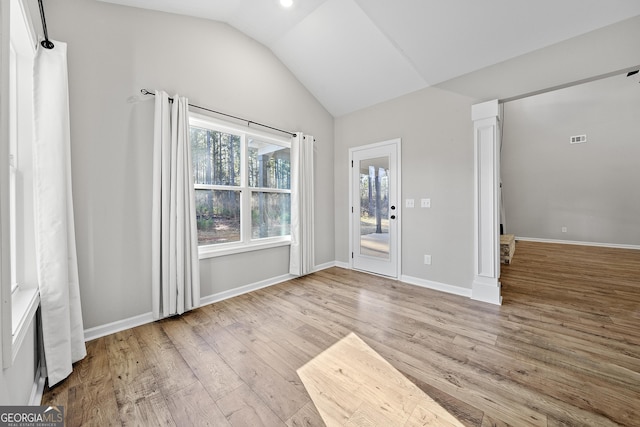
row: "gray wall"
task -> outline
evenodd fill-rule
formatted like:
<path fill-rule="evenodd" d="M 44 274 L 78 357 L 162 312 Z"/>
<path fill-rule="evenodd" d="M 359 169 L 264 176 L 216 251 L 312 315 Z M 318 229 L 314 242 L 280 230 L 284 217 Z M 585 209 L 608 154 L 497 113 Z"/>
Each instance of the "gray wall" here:
<path fill-rule="evenodd" d="M 85 327 L 93 327 L 151 311 L 149 240 L 152 100 L 137 97 L 140 88 L 159 88 L 191 97 L 190 101 L 282 127 L 314 134 L 317 140 L 316 169 L 324 173 L 316 178 L 316 264 L 348 260 L 347 157 L 349 147 L 397 137 L 403 138 L 403 199 L 431 197 L 433 207 L 428 211 L 417 208 L 404 216 L 403 274 L 467 288 L 472 280 L 473 151 L 470 104 L 492 98 L 513 96 L 640 63 L 638 17 L 439 85 L 444 90 L 426 89 L 341 118 L 335 121 L 268 49 L 224 24 L 86 0 L 60 0 L 46 4 L 50 36 L 68 42 L 75 209 Z M 203 296 L 286 273 L 287 250 L 279 249 L 202 261 Z M 270 261 L 259 269 L 240 268 L 257 259 Z M 434 256 L 431 267 L 421 263 L 425 252 Z"/>
<path fill-rule="evenodd" d="M 335 128 L 336 259 L 348 263 L 349 231 L 348 181 L 349 177 L 348 152 L 349 148 L 396 138 L 402 138 L 402 200 L 398 202 L 402 219 L 402 275 L 469 289 L 473 278 L 473 129 L 470 113 L 473 99 L 434 88 L 428 88 L 336 119 Z M 431 209 L 423 209 L 419 206 L 421 198 L 431 198 Z M 416 207 L 411 209 L 404 208 L 406 198 L 416 199 Z M 423 262 L 425 253 L 432 255 L 432 264 L 426 266 Z"/>
<path fill-rule="evenodd" d="M 507 231 L 522 237 L 618 244 L 640 245 L 640 166 L 640 85 L 638 76 L 621 75 L 504 104 L 504 132 L 502 158 L 502 172 Z M 584 144 L 569 144 L 570 136 L 586 134 L 588 139 Z M 562 227 L 568 228 L 566 234 L 561 231 Z"/>
<path fill-rule="evenodd" d="M 319 171 L 333 171 L 333 118 L 267 48 L 225 24 L 194 18 L 114 5 L 91 0 L 60 0 L 45 4 L 50 37 L 68 43 L 74 200 L 81 293 L 85 329 L 151 312 L 150 264 L 151 163 L 153 124 L 153 97 L 140 97 L 140 88 L 159 89 L 189 97 L 190 102 L 294 131 L 299 130 L 314 135 L 317 141 L 316 166 Z M 260 256 L 243 254 L 201 261 L 203 296 L 288 273 L 288 249 L 263 250 Z M 329 173 L 316 180 L 316 264 L 334 261 L 333 218 L 333 174 Z M 255 268 L 248 268 L 251 263 L 259 263 Z"/>
<path fill-rule="evenodd" d="M 402 275 L 470 289 L 473 275 L 473 131 L 470 112 L 472 104 L 492 99 L 509 98 L 603 74 L 640 64 L 640 16 L 477 71 L 420 91 L 336 119 L 335 141 L 336 177 L 336 260 L 348 263 L 348 176 L 347 159 L 349 147 L 400 137 L 403 141 L 402 207 L 406 198 L 432 197 L 432 208 L 428 210 L 417 208 L 410 210 L 403 208 Z M 432 254 L 432 266 L 423 265 L 423 254 Z"/>

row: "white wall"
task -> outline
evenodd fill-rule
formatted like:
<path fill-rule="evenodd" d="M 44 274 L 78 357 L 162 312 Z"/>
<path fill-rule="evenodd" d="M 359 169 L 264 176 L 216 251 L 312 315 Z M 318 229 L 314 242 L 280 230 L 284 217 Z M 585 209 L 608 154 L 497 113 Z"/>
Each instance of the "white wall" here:
<path fill-rule="evenodd" d="M 89 0 L 60 0 L 46 3 L 49 37 L 67 42 L 68 51 L 74 203 L 81 292 L 85 329 L 151 312 L 150 266 L 150 240 L 153 98 L 140 96 L 140 88 L 159 89 L 189 97 L 189 102 L 290 130 L 313 134 L 317 139 L 316 166 L 318 171 L 333 171 L 333 118 L 267 48 L 225 24 L 194 18 L 132 8 Z M 243 254 L 201 261 L 203 296 L 288 273 L 288 249 L 277 248 L 256 254 Z M 316 179 L 316 264 L 334 261 L 333 216 L 333 174 L 327 173 Z"/>
<path fill-rule="evenodd" d="M 640 77 L 621 75 L 504 104 L 504 132 L 502 158 L 502 172 L 507 228 L 508 232 L 523 237 L 615 244 L 640 245 L 640 170 L 639 166 L 640 152 Z M 588 139 L 586 144 L 569 144 L 570 136 L 586 134 Z M 561 231 L 562 227 L 568 228 L 566 234 Z"/>
<path fill-rule="evenodd" d="M 471 119 L 472 99 L 435 88 L 428 88 L 336 119 L 335 126 L 336 260 L 348 263 L 349 231 L 348 181 L 349 177 L 348 148 L 396 138 L 402 138 L 402 190 L 400 214 L 402 218 L 402 275 L 463 288 L 470 288 L 473 277 L 473 125 Z M 423 209 L 419 207 L 421 198 L 431 198 L 431 209 Z M 411 209 L 404 208 L 406 198 L 416 199 L 416 207 Z M 432 265 L 424 265 L 424 254 L 432 254 Z"/>

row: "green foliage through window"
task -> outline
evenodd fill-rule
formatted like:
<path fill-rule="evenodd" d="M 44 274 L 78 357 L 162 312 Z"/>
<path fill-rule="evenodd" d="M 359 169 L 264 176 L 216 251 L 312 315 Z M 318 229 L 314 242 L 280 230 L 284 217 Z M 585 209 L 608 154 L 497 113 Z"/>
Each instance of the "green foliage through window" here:
<path fill-rule="evenodd" d="M 213 122 L 197 119 L 191 121 L 190 134 L 194 185 L 196 190 L 196 215 L 199 245 L 215 245 L 225 243 L 248 243 L 252 240 L 290 236 L 290 211 L 291 165 L 289 142 L 277 138 L 261 137 L 239 129 L 237 132 L 219 128 Z"/>

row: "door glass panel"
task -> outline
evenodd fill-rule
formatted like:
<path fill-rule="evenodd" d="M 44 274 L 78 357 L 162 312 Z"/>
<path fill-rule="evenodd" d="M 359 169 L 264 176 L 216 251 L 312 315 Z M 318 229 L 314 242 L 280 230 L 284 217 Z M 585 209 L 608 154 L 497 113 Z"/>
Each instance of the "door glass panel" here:
<path fill-rule="evenodd" d="M 386 259 L 390 259 L 389 221 L 389 157 L 384 157 L 361 160 L 359 166 L 360 227 L 360 255 Z"/>

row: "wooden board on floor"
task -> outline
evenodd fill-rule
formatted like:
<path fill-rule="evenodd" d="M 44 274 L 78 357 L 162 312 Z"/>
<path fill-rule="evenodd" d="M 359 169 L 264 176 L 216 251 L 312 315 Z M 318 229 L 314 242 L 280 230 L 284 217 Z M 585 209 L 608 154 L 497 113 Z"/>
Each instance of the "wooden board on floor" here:
<path fill-rule="evenodd" d="M 464 426 L 459 421 L 400 373 L 356 335 L 351 333 L 313 359 L 297 371 L 314 403 L 327 426 L 368 425 L 421 426 L 430 423 L 443 426 Z"/>

